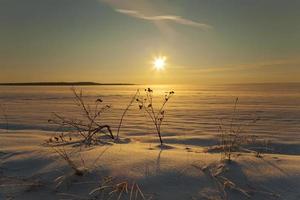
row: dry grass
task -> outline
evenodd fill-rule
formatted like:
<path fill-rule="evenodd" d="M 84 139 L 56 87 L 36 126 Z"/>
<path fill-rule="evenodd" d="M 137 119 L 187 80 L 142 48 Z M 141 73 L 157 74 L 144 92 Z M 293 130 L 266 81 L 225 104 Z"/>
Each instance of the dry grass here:
<path fill-rule="evenodd" d="M 69 166 L 74 170 L 74 174 L 80 176 L 82 176 L 87 170 L 86 166 L 85 168 L 85 163 L 83 159 L 82 158 L 80 153 L 77 154 L 80 155 L 81 161 L 81 163 L 77 165 L 71 157 L 73 156 L 74 152 L 67 152 L 67 151 L 63 146 L 59 148 L 55 147 L 53 147 L 54 151 L 65 161 L 68 165 Z"/>
<path fill-rule="evenodd" d="M 220 119 L 220 123 L 218 129 L 220 133 L 219 136 L 220 144 L 216 146 L 210 147 L 205 150 L 209 152 L 218 151 L 222 152 L 222 158 L 226 160 L 231 161 L 233 155 L 242 152 L 254 153 L 256 157 L 261 157 L 261 153 L 265 151 L 271 151 L 272 149 L 268 147 L 270 142 L 253 134 L 246 134 L 250 131 L 249 129 L 256 124 L 259 118 L 255 116 L 250 117 L 246 120 L 242 120 L 240 116 L 239 117 L 239 112 L 237 108 L 238 104 L 238 98 L 236 98 L 234 105 L 233 111 L 232 115 L 230 119 Z"/>
<path fill-rule="evenodd" d="M 233 155 L 239 155 L 241 152 L 254 153 L 256 157 L 261 157 L 261 151 L 272 150 L 268 148 L 269 142 L 254 135 L 250 135 L 246 134 L 246 129 L 250 127 L 256 123 L 260 118 L 254 117 L 245 121 L 244 119 L 243 122 L 239 116 L 239 112 L 237 108 L 238 102 L 238 98 L 236 98 L 233 109 L 233 113 L 230 119 L 225 123 L 226 120 L 222 119 L 220 120 L 219 131 L 220 145 L 210 147 L 205 150 L 208 152 L 213 152 L 217 151 L 221 153 L 221 162 L 207 166 L 205 165 L 200 166 L 192 165 L 199 169 L 208 177 L 213 181 L 216 186 L 219 195 L 216 197 L 209 195 L 205 195 L 202 197 L 206 199 L 217 200 L 215 199 L 228 200 L 228 191 L 236 191 L 243 195 L 246 198 L 251 198 L 253 193 L 262 193 L 266 194 L 270 197 L 278 198 L 279 196 L 272 192 L 265 191 L 254 189 L 254 187 L 246 189 L 239 186 L 237 183 L 226 176 L 226 173 L 230 171 L 234 171 L 232 160 Z"/>
<path fill-rule="evenodd" d="M 53 149 L 61 159 L 65 161 L 69 167 L 73 170 L 73 173 L 69 174 L 64 174 L 58 177 L 53 181 L 56 182 L 56 188 L 57 188 L 71 176 L 75 175 L 78 176 L 82 176 L 96 168 L 99 160 L 103 155 L 109 148 L 110 147 L 105 148 L 96 158 L 90 165 L 87 165 L 85 160 L 82 154 L 81 148 L 69 149 L 68 150 L 63 146 L 59 146 L 61 147 L 52 147 Z M 78 158 L 80 158 L 79 162 Z M 77 160 L 74 159 L 77 158 Z"/>
<path fill-rule="evenodd" d="M 120 121 L 118 127 L 116 136 L 116 140 L 119 140 L 119 135 L 120 129 L 122 125 L 123 120 L 127 112 L 137 98 L 139 94 L 139 90 L 137 90 L 135 94 L 135 96 L 134 94 L 127 106 L 124 110 L 120 119 Z"/>
<path fill-rule="evenodd" d="M 254 194 L 262 194 L 268 197 L 266 199 L 277 199 L 281 196 L 271 191 L 263 190 L 258 188 L 258 186 L 253 186 L 249 181 L 245 180 L 233 180 L 234 179 L 242 179 L 239 176 L 244 174 L 239 174 L 240 172 L 235 171 L 236 169 L 230 163 L 225 161 L 220 162 L 211 164 L 212 165 L 204 165 L 200 166 L 196 165 L 192 165 L 196 168 L 200 170 L 214 183 L 215 187 L 218 192 L 218 196 L 214 196 L 209 194 L 202 194 L 202 198 L 210 200 L 230 200 L 229 196 L 230 192 L 237 192 L 243 197 L 247 199 L 251 199 Z M 229 178 L 229 173 L 237 173 L 233 178 Z M 242 181 L 244 186 L 242 186 L 237 183 L 238 181 L 240 182 Z"/>
<path fill-rule="evenodd" d="M 161 133 L 161 126 L 165 117 L 166 110 L 165 109 L 167 103 L 174 94 L 174 91 L 166 92 L 162 104 L 156 111 L 153 104 L 153 90 L 150 88 L 148 88 L 143 91 L 145 91 L 145 95 L 139 95 L 139 97 L 135 100 L 138 102 L 140 111 L 141 110 L 144 110 L 146 114 L 150 117 L 151 121 L 153 124 L 158 135 L 161 146 L 163 146 L 163 141 Z"/>
<path fill-rule="evenodd" d="M 96 199 L 103 200 L 151 200 L 153 196 L 144 194 L 142 190 L 138 184 L 134 182 L 133 183 L 129 183 L 129 181 L 122 181 L 118 182 L 115 178 L 109 177 L 105 177 L 100 183 L 99 187 L 96 188 L 91 191 L 90 191 L 88 195 L 81 195 L 66 193 L 59 193 L 57 194 L 63 198 L 59 198 L 61 199 L 78 200 L 98 200 Z"/>
<path fill-rule="evenodd" d="M 123 199 L 130 200 L 148 200 L 152 199 L 152 197 L 143 193 L 140 187 L 137 183 L 134 182 L 130 184 L 128 181 L 117 182 L 111 177 L 105 177 L 100 184 L 100 186 L 92 190 L 89 194 L 94 196 L 97 199 L 112 199 L 119 200 Z"/>
<path fill-rule="evenodd" d="M 55 113 L 53 119 L 48 120 L 49 123 L 57 125 L 62 129 L 65 129 L 74 131 L 77 137 L 81 138 L 80 143 L 89 146 L 95 144 L 101 143 L 100 137 L 97 136 L 98 132 L 103 135 L 108 135 L 112 139 L 114 139 L 114 136 L 109 125 L 100 123 L 101 119 L 100 118 L 102 113 L 110 109 L 110 105 L 103 105 L 103 100 L 99 98 L 95 100 L 93 105 L 85 103 L 84 98 L 82 91 L 77 92 L 75 88 L 71 88 L 74 95 L 74 100 L 75 104 L 79 107 L 81 112 L 84 117 L 83 119 L 73 119 L 69 117 L 65 117 L 59 114 Z M 72 140 L 72 136 L 69 132 L 65 133 L 63 132 L 57 136 L 49 139 L 47 142 L 48 144 L 57 143 L 61 143 L 66 144 Z"/>
<path fill-rule="evenodd" d="M 221 163 L 215 165 L 207 166 L 202 167 L 201 169 L 203 172 L 204 173 L 213 180 L 219 192 L 221 200 L 222 199 L 227 200 L 228 198 L 228 194 L 227 190 L 233 190 L 237 191 L 246 197 L 249 198 L 251 197 L 250 192 L 240 187 L 235 183 L 224 175 L 224 171 L 225 173 L 228 169 L 229 170 L 226 166 L 226 164 L 221 162 Z"/>
<path fill-rule="evenodd" d="M 134 95 L 122 114 L 117 131 L 116 138 L 113 134 L 109 125 L 99 123 L 101 114 L 111 107 L 108 105 L 103 105 L 102 99 L 96 99 L 95 104 L 89 105 L 85 103 L 82 91 L 78 92 L 72 87 L 75 98 L 75 102 L 85 117 L 85 120 L 73 119 L 54 113 L 54 119 L 49 120 L 49 122 L 70 129 L 75 130 L 77 136 L 81 139 L 79 143 L 88 146 L 101 142 L 99 137 L 96 137 L 98 133 L 108 136 L 112 139 L 119 139 L 119 132 L 122 125 L 123 119 L 135 100 L 140 109 L 144 111 L 150 118 L 153 123 L 161 144 L 163 146 L 163 139 L 161 133 L 161 126 L 165 117 L 165 107 L 170 98 L 174 95 L 173 91 L 166 93 L 161 106 L 156 110 L 153 105 L 153 91 L 149 88 L 145 90 L 145 95 L 140 95 L 139 91 Z M 253 135 L 245 135 L 245 130 L 248 126 L 257 122 L 258 118 L 252 119 L 246 122 L 240 122 L 239 115 L 237 107 L 238 103 L 238 97 L 234 104 L 233 114 L 227 125 L 222 119 L 219 126 L 220 134 L 220 145 L 208 150 L 220 150 L 224 159 L 219 163 L 206 166 L 202 166 L 192 165 L 196 168 L 201 170 L 215 185 L 219 195 L 217 197 L 203 196 L 203 198 L 210 199 L 220 199 L 225 200 L 229 199 L 229 191 L 236 191 L 246 198 L 251 198 L 253 193 L 263 193 L 269 195 L 271 199 L 279 196 L 271 192 L 257 190 L 253 188 L 246 188 L 239 186 L 235 180 L 232 180 L 225 174 L 232 169 L 227 161 L 232 161 L 232 154 L 243 151 L 254 153 L 259 158 L 261 152 L 256 149 L 267 149 L 267 142 L 263 141 L 264 147 L 255 147 L 255 149 L 245 146 L 259 143 L 258 139 Z M 136 200 L 142 200 L 151 199 L 152 197 L 143 193 L 139 185 L 135 182 L 131 183 L 127 181 L 117 181 L 111 177 L 107 177 L 102 180 L 99 186 L 91 191 L 88 198 L 69 194 L 60 194 L 73 199 L 102 199 L 114 199 L 119 200 L 123 199 Z M 81 148 L 66 148 L 65 144 L 70 144 L 73 140 L 72 135 L 68 132 L 63 132 L 58 135 L 49 139 L 48 144 L 63 144 L 59 146 L 52 146 L 53 149 L 66 163 L 72 170 L 72 175 L 81 176 L 95 168 L 98 161 L 108 148 L 104 149 L 90 166 L 86 166 L 85 160 L 82 156 Z M 54 179 L 58 187 L 66 180 L 68 175 L 65 174 Z M 7 124 L 8 124 L 5 112 L 2 113 Z M 0 186 L 9 186 L 4 184 Z"/>

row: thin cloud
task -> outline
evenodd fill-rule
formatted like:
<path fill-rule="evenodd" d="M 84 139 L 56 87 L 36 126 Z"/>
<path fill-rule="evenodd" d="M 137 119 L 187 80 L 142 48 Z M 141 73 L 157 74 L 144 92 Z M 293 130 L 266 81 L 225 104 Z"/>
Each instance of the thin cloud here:
<path fill-rule="evenodd" d="M 147 16 L 143 14 L 138 11 L 134 10 L 120 9 L 115 9 L 115 11 L 129 16 L 145 20 L 154 21 L 171 21 L 175 23 L 184 25 L 189 26 L 197 27 L 205 30 L 212 29 L 213 27 L 209 25 L 202 23 L 197 22 L 192 20 L 186 19 L 180 16 L 170 15 L 163 15 L 151 16 Z"/>
<path fill-rule="evenodd" d="M 173 67 L 174 69 L 179 70 L 188 70 L 189 72 L 200 73 L 205 73 L 226 72 L 240 71 L 247 70 L 252 70 L 259 69 L 279 67 L 286 67 L 290 65 L 291 65 L 295 68 L 298 69 L 300 65 L 300 60 L 298 57 L 296 58 L 280 59 L 254 63 L 246 64 L 228 65 L 220 67 L 212 66 L 208 67 L 204 67 L 190 66 L 177 66 Z"/>

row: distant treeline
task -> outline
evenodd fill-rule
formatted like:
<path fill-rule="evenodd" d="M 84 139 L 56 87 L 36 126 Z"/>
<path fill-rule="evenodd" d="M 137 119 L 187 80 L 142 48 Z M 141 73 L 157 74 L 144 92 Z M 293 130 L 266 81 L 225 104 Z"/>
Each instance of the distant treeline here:
<path fill-rule="evenodd" d="M 28 82 L 24 83 L 0 83 L 1 86 L 87 86 L 108 85 L 134 85 L 136 84 L 126 83 L 105 83 L 87 82 Z"/>

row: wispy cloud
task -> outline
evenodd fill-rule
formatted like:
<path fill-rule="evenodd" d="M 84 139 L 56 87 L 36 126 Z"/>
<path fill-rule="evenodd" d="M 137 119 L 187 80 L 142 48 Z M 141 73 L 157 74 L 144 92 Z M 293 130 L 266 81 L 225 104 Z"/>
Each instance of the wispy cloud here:
<path fill-rule="evenodd" d="M 170 21 L 179 24 L 196 27 L 200 28 L 204 30 L 212 29 L 213 27 L 207 24 L 198 22 L 184 18 L 180 16 L 172 15 L 161 15 L 151 16 L 147 16 L 140 12 L 135 10 L 121 9 L 115 9 L 115 11 L 129 16 L 145 20 L 154 21 Z"/>
<path fill-rule="evenodd" d="M 228 65 L 216 67 L 217 66 L 208 66 L 204 67 L 194 66 L 174 66 L 175 70 L 183 70 L 195 73 L 208 73 L 229 72 L 249 70 L 254 70 L 267 69 L 271 70 L 276 68 L 280 68 L 283 70 L 287 69 L 288 67 L 296 69 L 299 69 L 300 63 L 300 59 L 297 57 L 293 58 L 281 59 L 273 60 L 269 60 L 260 62 L 244 64 Z"/>

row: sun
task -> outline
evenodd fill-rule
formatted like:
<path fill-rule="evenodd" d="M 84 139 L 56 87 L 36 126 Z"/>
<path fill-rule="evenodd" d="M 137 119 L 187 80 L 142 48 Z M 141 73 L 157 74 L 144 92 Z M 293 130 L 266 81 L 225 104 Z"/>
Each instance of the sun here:
<path fill-rule="evenodd" d="M 157 70 L 163 70 L 165 68 L 166 64 L 166 57 L 164 56 L 158 56 L 160 57 L 155 57 L 153 61 L 153 67 Z"/>

